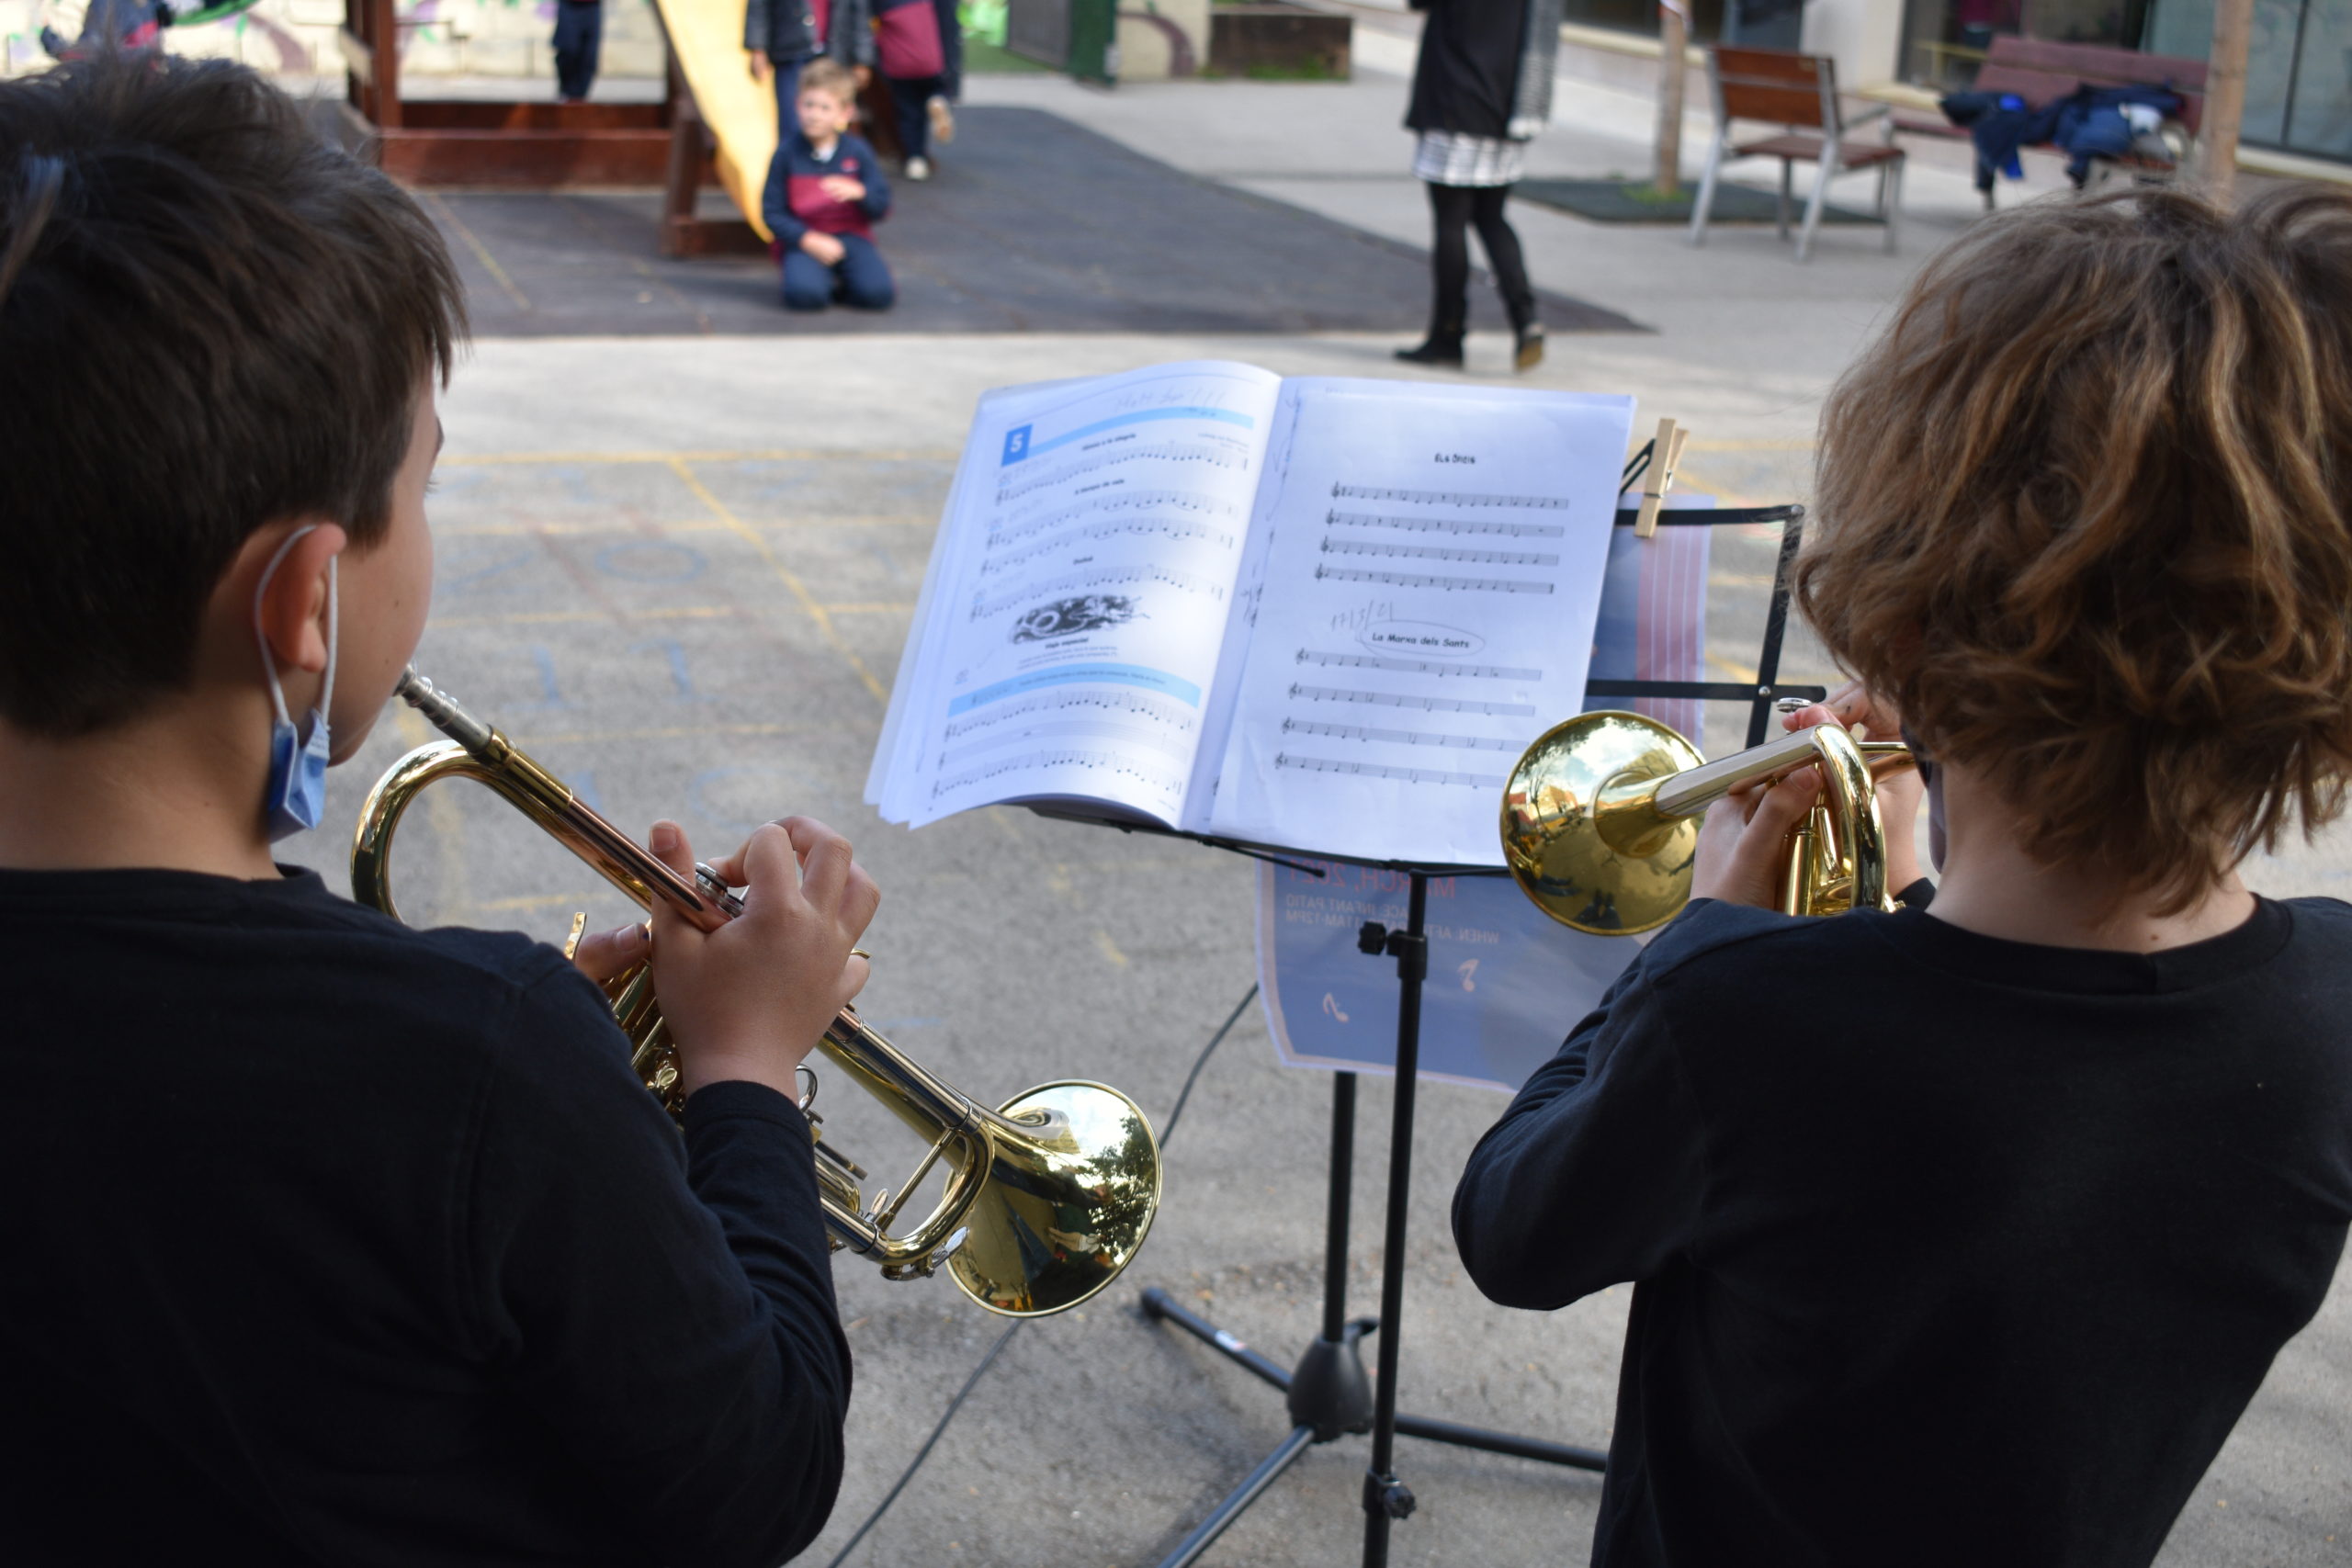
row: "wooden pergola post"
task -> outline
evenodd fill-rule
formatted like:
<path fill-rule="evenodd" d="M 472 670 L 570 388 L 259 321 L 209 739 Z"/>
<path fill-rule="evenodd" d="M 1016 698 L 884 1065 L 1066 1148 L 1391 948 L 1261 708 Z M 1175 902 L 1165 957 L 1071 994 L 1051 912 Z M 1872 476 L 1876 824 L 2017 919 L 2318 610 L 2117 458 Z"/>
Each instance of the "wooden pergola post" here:
<path fill-rule="evenodd" d="M 1659 95 L 1653 188 L 1661 197 L 1679 195 L 1680 150 L 1686 81 L 1687 21 L 1682 9 L 1683 0 L 1658 0 L 1661 46 Z"/>
<path fill-rule="evenodd" d="M 2204 185 L 2214 200 L 2227 207 L 2232 200 L 2241 124 L 2245 105 L 2253 0 L 2216 0 L 2203 111 L 2199 134 L 2199 151 Z"/>

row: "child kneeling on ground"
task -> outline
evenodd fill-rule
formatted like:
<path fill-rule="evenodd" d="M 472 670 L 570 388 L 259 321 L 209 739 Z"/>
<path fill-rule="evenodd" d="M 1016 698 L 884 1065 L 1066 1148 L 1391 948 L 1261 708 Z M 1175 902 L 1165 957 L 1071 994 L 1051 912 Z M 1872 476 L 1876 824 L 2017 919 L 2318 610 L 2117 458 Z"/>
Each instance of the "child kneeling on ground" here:
<path fill-rule="evenodd" d="M 772 164 L 763 200 L 763 215 L 781 261 L 784 304 L 792 310 L 820 310 L 835 300 L 870 310 L 888 310 L 895 301 L 894 281 L 872 238 L 871 224 L 886 217 L 892 198 L 878 160 L 867 141 L 849 131 L 855 98 L 855 80 L 848 69 L 826 58 L 812 62 L 801 73 L 797 107 L 800 130 L 781 143 Z"/>

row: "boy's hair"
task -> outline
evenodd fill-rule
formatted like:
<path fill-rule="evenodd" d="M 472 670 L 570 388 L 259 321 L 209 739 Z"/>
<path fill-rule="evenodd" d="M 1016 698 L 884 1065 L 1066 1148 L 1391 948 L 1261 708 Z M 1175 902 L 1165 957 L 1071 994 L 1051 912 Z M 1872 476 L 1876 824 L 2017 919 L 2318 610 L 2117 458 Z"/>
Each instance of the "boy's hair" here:
<path fill-rule="evenodd" d="M 797 92 L 801 93 L 815 91 L 830 94 L 843 107 L 854 107 L 857 98 L 856 80 L 853 71 L 834 59 L 821 56 L 808 62 L 801 68 Z"/>
<path fill-rule="evenodd" d="M 382 175 L 322 142 L 289 99 L 240 65 L 107 52 L 0 85 L 0 719 L 32 734 L 63 739 L 119 724 L 188 681 L 202 614 L 220 578 L 254 529 L 301 513 L 334 519 L 362 548 L 380 539 L 423 384 L 436 367 L 445 383 L 464 326 L 461 288 L 439 235 L 412 200 Z"/>
<path fill-rule="evenodd" d="M 2025 820 L 2023 847 L 2041 863 L 2093 871 L 2177 912 L 2210 890 L 2254 847 L 2273 848 L 2291 815 L 2309 831 L 2338 813 L 2352 757 L 2352 194 L 2307 186 L 2277 189 L 2231 215 L 2189 194 L 2144 191 L 2036 205 L 1982 223 L 1922 271 L 1885 335 L 1838 385 L 1823 414 L 1815 531 L 1796 570 L 1802 606 L 1842 667 L 1895 702 L 1928 752 L 1980 770 Z"/>

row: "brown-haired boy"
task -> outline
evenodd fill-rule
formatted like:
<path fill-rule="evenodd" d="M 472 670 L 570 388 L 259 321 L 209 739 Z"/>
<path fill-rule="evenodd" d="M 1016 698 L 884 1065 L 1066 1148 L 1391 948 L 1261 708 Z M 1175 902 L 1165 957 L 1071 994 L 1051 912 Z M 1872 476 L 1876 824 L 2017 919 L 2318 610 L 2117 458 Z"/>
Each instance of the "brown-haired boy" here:
<path fill-rule="evenodd" d="M 793 1068 L 865 975 L 849 950 L 877 897 L 837 835 L 802 819 L 763 829 L 722 870 L 750 884 L 749 913 L 713 936 L 657 915 L 655 969 L 693 1092 L 683 1140 L 636 1079 L 599 991 L 552 950 L 497 932 L 406 930 L 272 863 L 271 840 L 318 818 L 317 770 L 364 739 L 424 626 L 433 558 L 422 498 L 439 441 L 433 390 L 463 332 L 458 285 L 436 231 L 388 180 L 317 141 L 291 102 L 238 66 L 100 56 L 0 89 L 0 931 L 11 1013 L 0 1064 L 0 1559 L 12 1563 L 771 1563 L 820 1529 L 839 1483 L 849 1375 Z M 633 928 L 589 943 L 582 967 L 608 974 L 642 948 Z M 684 871 L 692 854 L 674 825 L 656 825 L 654 849 Z"/>
<path fill-rule="evenodd" d="M 2311 829 L 2336 815 L 2352 760 L 2352 194 L 2303 189 L 2261 198 L 2233 216 L 2170 192 L 2038 207 L 1986 221 L 1926 268 L 1885 336 L 1838 387 L 1823 420 L 1818 525 L 1799 570 L 1804 609 L 1857 685 L 1793 720 L 1907 729 L 1925 761 L 1942 878 L 1927 910 L 1802 920 L 1761 908 L 1781 838 L 1818 792 L 1811 774 L 1716 809 L 1702 833 L 1691 906 L 1648 947 L 1474 1153 L 1454 1201 L 1456 1240 L 1474 1279 L 1498 1302 L 1548 1310 L 1620 1280 L 1636 1280 L 1594 1562 L 1610 1564 L 2147 1564 L 2283 1344 L 2324 1300 L 2352 1216 L 2352 909 L 2336 900 L 2258 898 L 2233 868 L 2295 818 Z"/>

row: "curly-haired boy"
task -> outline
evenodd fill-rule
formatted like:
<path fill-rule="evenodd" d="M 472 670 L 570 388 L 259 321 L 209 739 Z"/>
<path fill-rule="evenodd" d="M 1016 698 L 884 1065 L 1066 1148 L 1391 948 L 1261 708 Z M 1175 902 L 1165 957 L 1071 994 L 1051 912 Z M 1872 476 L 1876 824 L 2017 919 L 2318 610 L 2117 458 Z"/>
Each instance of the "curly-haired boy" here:
<path fill-rule="evenodd" d="M 1817 527 L 1798 569 L 1803 606 L 1856 685 L 1795 719 L 1907 730 L 1923 762 L 1942 878 L 1927 909 L 1804 920 L 1761 908 L 1782 837 L 1818 793 L 1811 773 L 1717 807 L 1702 835 L 1692 904 L 1643 953 L 1474 1152 L 1453 1206 L 1460 1253 L 1481 1288 L 1503 1303 L 1549 1310 L 1618 1281 L 1635 1281 L 1594 1561 L 1604 1564 L 2147 1564 L 2285 1342 L 2324 1300 L 2352 1219 L 2352 909 L 2335 899 L 2257 897 L 2234 870 L 2248 852 L 2336 816 L 2352 763 L 2352 194 L 2301 188 L 2225 214 L 2184 193 L 2044 205 L 1986 221 L 1924 269 L 1886 334 L 1838 386 L 1823 419 Z"/>

